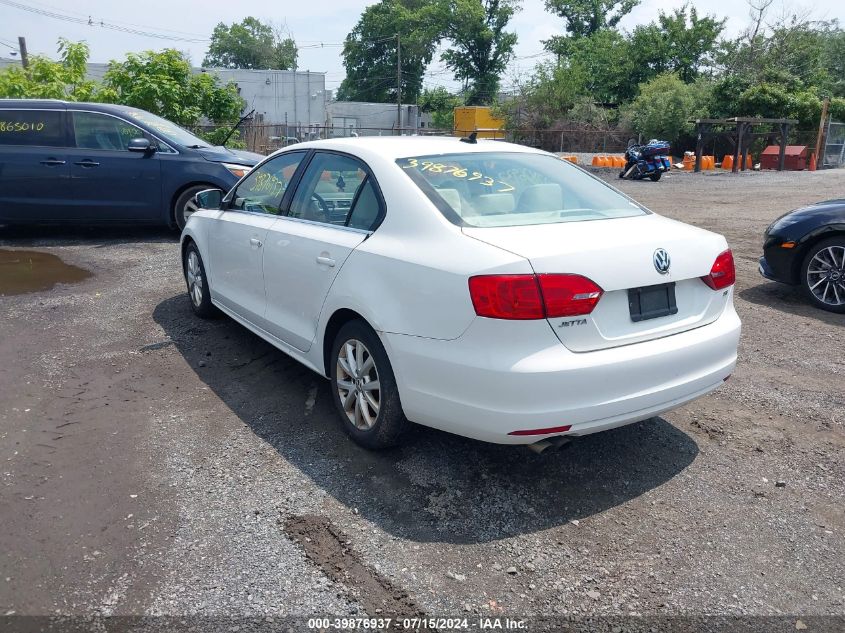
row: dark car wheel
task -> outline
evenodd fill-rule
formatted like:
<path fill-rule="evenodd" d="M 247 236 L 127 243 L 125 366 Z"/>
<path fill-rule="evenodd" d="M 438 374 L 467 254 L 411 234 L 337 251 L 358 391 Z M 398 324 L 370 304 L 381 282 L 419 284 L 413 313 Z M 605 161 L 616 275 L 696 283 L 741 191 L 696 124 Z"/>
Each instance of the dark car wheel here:
<path fill-rule="evenodd" d="M 375 332 L 363 321 L 351 321 L 342 327 L 335 338 L 329 359 L 333 398 L 345 432 L 357 443 L 369 449 L 381 449 L 398 444 L 409 423 L 403 413 L 392 368 L 384 348 Z"/>
<path fill-rule="evenodd" d="M 815 244 L 809 250 L 803 261 L 801 272 L 801 283 L 809 299 L 818 307 L 832 312 L 845 313 L 845 237 L 834 237 Z"/>
<path fill-rule="evenodd" d="M 184 251 L 183 268 L 190 302 L 192 309 L 196 315 L 202 318 L 209 318 L 216 315 L 217 311 L 211 301 L 209 285 L 202 259 L 195 244 L 191 243 Z"/>
<path fill-rule="evenodd" d="M 178 230 L 181 232 L 184 228 L 188 218 L 192 213 L 198 210 L 193 201 L 194 195 L 211 187 L 207 185 L 197 185 L 189 187 L 179 195 L 174 204 L 172 215 Z"/>

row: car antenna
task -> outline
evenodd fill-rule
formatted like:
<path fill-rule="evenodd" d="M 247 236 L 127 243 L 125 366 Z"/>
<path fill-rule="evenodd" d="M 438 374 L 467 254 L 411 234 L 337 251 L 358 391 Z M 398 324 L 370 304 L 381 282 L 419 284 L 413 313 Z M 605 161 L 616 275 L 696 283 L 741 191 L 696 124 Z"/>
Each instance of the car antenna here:
<path fill-rule="evenodd" d="M 473 131 L 468 137 L 464 137 L 460 138 L 460 142 L 463 142 L 471 144 L 477 144 L 477 131 Z"/>
<path fill-rule="evenodd" d="M 221 144 L 221 145 L 225 147 L 225 145 L 234 133 L 243 122 L 254 114 L 255 110 L 256 109 L 252 109 L 251 111 L 241 118 L 239 120 L 232 128 L 227 135 Z"/>

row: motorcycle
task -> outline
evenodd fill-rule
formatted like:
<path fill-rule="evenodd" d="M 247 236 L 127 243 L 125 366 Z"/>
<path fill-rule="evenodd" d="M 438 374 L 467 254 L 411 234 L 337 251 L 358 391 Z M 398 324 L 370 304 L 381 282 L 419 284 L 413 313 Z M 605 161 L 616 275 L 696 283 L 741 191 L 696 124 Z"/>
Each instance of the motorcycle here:
<path fill-rule="evenodd" d="M 669 157 L 670 146 L 668 142 L 654 139 L 643 145 L 639 145 L 632 138 L 625 153 L 625 166 L 619 175 L 620 179 L 640 180 L 648 177 L 653 181 L 658 181 L 664 172 L 669 171 L 671 167 L 671 161 Z"/>

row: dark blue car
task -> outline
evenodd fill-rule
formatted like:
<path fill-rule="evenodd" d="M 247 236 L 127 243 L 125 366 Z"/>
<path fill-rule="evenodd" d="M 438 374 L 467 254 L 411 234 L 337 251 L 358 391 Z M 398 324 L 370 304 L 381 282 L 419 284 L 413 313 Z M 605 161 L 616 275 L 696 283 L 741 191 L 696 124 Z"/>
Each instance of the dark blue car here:
<path fill-rule="evenodd" d="M 51 100 L 0 100 L 0 224 L 67 223 L 103 224 L 111 222 L 161 224 L 182 228 L 193 207 L 192 198 L 199 191 L 213 187 L 228 191 L 244 173 L 265 157 L 258 154 L 212 146 L 172 122 L 140 109 L 124 106 Z"/>

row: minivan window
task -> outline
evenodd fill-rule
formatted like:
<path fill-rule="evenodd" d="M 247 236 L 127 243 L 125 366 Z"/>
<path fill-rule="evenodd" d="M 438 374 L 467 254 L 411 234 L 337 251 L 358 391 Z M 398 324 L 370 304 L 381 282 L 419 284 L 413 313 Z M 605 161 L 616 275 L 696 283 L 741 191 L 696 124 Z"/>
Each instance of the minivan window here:
<path fill-rule="evenodd" d="M 141 129 L 118 118 L 104 114 L 87 112 L 72 112 L 73 130 L 77 148 L 122 151 L 127 149 L 129 141 L 136 138 L 148 138 L 147 134 Z"/>
<path fill-rule="evenodd" d="M 282 198 L 294 175 L 299 164 L 306 152 L 291 152 L 282 154 L 266 162 L 258 168 L 251 171 L 236 188 L 229 208 L 254 213 L 280 214 Z"/>
<path fill-rule="evenodd" d="M 0 145 L 37 146 L 60 147 L 65 146 L 64 112 L 59 110 L 0 110 Z"/>
<path fill-rule="evenodd" d="M 582 170 L 554 156 L 543 154 L 494 151 L 484 151 L 427 156 L 415 156 L 398 159 L 397 164 L 451 222 L 462 226 L 487 227 L 518 226 L 619 218 L 643 215 L 649 213 L 631 200 Z"/>
<path fill-rule="evenodd" d="M 126 110 L 122 113 L 128 117 L 145 125 L 160 133 L 167 140 L 188 147 L 209 147 L 210 143 L 194 135 L 183 128 L 168 120 L 148 112 L 139 110 Z"/>

